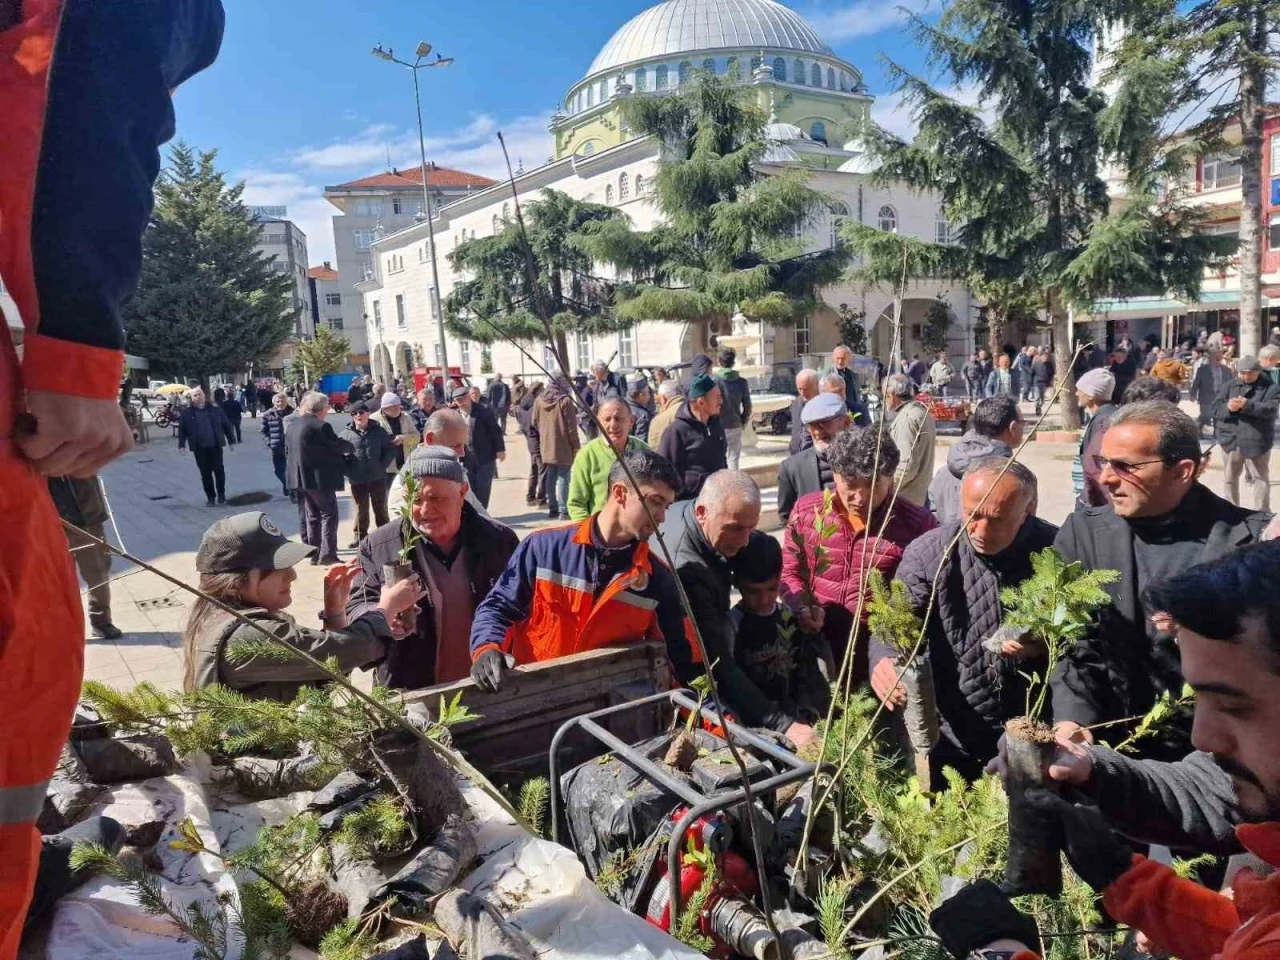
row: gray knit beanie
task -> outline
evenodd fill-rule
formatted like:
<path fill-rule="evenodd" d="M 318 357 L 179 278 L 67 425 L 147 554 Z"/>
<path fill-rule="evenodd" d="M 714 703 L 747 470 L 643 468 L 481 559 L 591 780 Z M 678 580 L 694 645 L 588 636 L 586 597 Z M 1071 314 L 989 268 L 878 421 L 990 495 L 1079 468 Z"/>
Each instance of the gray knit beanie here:
<path fill-rule="evenodd" d="M 419 445 L 412 452 L 404 468 L 405 473 L 416 478 L 437 477 L 461 483 L 467 482 L 466 471 L 453 450 L 448 447 L 440 445 Z"/>

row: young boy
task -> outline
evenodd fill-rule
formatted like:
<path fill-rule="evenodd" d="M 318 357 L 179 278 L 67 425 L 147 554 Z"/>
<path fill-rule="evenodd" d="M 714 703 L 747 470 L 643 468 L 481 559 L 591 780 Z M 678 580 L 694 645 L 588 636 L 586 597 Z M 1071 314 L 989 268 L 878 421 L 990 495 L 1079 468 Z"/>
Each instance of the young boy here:
<path fill-rule="evenodd" d="M 774 537 L 757 531 L 734 559 L 734 577 L 742 599 L 730 611 L 730 641 L 733 660 L 774 707 L 766 725 L 795 739 L 790 733 L 793 725 L 809 728 L 826 715 L 830 700 L 830 677 L 834 676 L 831 651 L 822 636 L 803 633 L 790 610 L 778 602 L 783 561 L 782 547 Z M 804 740 L 813 736 L 810 728 Z"/>

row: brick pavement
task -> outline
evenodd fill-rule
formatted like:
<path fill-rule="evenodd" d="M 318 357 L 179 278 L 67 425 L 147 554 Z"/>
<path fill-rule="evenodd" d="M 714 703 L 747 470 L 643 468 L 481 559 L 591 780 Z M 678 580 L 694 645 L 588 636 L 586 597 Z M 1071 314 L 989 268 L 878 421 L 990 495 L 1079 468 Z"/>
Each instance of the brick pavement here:
<path fill-rule="evenodd" d="M 299 533 L 296 507 L 279 494 L 269 455 L 260 441 L 257 421 L 245 418 L 245 443 L 225 456 L 228 496 L 256 491 L 272 493 L 270 501 L 249 507 L 207 507 L 193 458 L 178 451 L 175 439 L 166 431 L 152 431 L 152 439 L 107 468 L 102 476 L 125 548 L 169 574 L 195 584 L 194 557 L 201 535 L 217 518 L 242 510 L 262 509 L 290 537 Z M 115 558 L 113 565 L 113 617 L 126 636 L 114 641 L 88 641 L 86 652 L 86 676 L 116 685 L 129 685 L 146 679 L 163 688 L 180 688 L 182 673 L 181 635 L 191 596 L 158 576 Z M 521 535 L 546 523 L 545 515 L 524 505 L 528 454 L 512 423 L 506 463 L 501 464 L 491 503 L 492 514 L 515 528 Z M 1030 443 L 1023 460 L 1040 478 L 1040 516 L 1059 524 L 1071 510 L 1070 466 L 1075 446 L 1067 444 Z M 293 611 L 301 622 L 310 623 L 322 605 L 322 568 L 302 564 L 293 591 Z M 786 438 L 765 436 L 754 455 L 744 457 L 744 466 L 785 457 Z M 355 553 L 344 546 L 350 542 L 353 504 L 346 493 L 338 495 L 342 525 L 338 541 L 345 557 Z M 1223 487 L 1220 456 L 1205 477 L 1209 487 L 1220 493 Z M 953 437 L 939 437 L 935 466 L 942 467 Z M 763 519 L 764 527 L 777 531 L 776 516 L 769 510 Z M 335 429 L 341 429 L 343 418 L 334 418 Z M 772 491 L 766 491 L 766 504 L 772 504 Z"/>

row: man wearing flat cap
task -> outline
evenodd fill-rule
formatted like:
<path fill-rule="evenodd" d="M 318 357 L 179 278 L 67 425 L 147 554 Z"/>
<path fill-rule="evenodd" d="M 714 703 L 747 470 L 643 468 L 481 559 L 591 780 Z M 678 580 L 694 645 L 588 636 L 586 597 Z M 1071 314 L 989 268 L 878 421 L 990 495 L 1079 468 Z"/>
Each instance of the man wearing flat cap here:
<path fill-rule="evenodd" d="M 377 681 L 391 688 L 414 689 L 465 678 L 471 672 L 470 633 L 474 610 L 500 577 L 518 541 L 512 529 L 479 514 L 466 500 L 468 475 L 454 450 L 448 447 L 424 444 L 413 450 L 403 472 L 413 482 L 405 487 L 414 491 L 409 528 L 398 519 L 371 532 L 360 544 L 361 572 L 356 575 L 347 609 L 352 620 L 379 601 L 387 567 L 409 562 L 425 588 L 425 596 L 407 616 L 399 617 L 394 628 L 401 639 L 378 666 Z"/>
<path fill-rule="evenodd" d="M 1262 373 L 1260 362 L 1253 356 L 1240 357 L 1236 365 L 1236 376 L 1225 384 L 1217 397 L 1217 416 L 1219 444 L 1226 455 L 1224 486 L 1226 495 L 1232 504 L 1240 506 L 1239 482 L 1242 471 L 1253 489 L 1254 509 L 1270 512 L 1269 458 L 1274 441 L 1277 410 L 1280 405 L 1280 388 Z"/>
<path fill-rule="evenodd" d="M 662 436 L 659 453 L 673 465 L 682 482 L 677 500 L 696 499 L 708 475 L 727 468 L 727 442 L 719 416 L 722 403 L 721 391 L 714 378 L 705 373 L 694 377 L 688 391 L 688 402 L 681 407 Z"/>
<path fill-rule="evenodd" d="M 800 421 L 812 441 L 811 445 L 780 463 L 778 477 L 777 509 L 780 520 L 785 524 L 797 500 L 803 495 L 830 488 L 833 482 L 831 468 L 826 455 L 830 442 L 841 432 L 849 428 L 853 421 L 849 414 L 845 400 L 835 393 L 822 393 L 807 401 L 801 409 Z"/>
<path fill-rule="evenodd" d="M 465 386 L 455 386 L 450 393 L 450 405 L 462 415 L 468 426 L 467 450 L 464 465 L 474 487 L 475 496 L 484 507 L 488 509 L 493 482 L 497 473 L 497 462 L 505 460 L 506 453 L 503 433 L 490 407 L 476 403 Z"/>

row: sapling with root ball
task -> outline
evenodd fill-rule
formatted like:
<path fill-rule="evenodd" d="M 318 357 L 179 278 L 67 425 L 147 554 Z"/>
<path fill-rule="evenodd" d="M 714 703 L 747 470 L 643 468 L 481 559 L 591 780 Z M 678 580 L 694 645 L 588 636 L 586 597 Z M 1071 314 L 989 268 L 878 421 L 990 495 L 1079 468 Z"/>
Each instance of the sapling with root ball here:
<path fill-rule="evenodd" d="M 401 529 L 401 545 L 397 564 L 383 564 L 383 584 L 390 586 L 414 576 L 412 557 L 418 543 L 425 539 L 414 523 L 412 513 L 413 507 L 417 500 L 420 486 L 418 479 L 406 470 L 402 475 L 404 498 L 397 511 L 398 518 Z M 412 629 L 417 615 L 416 609 L 412 608 L 396 616 L 400 626 L 407 631 Z"/>
<path fill-rule="evenodd" d="M 704 673 L 690 681 L 690 686 L 698 695 L 696 709 L 690 712 L 683 729 L 672 741 L 664 758 L 664 763 L 681 770 L 689 770 L 698 757 L 697 748 L 694 731 L 700 719 L 702 707 L 710 692 L 710 681 Z"/>
<path fill-rule="evenodd" d="M 1028 788 L 1057 789 L 1047 772 L 1055 750 L 1053 730 L 1041 719 L 1048 692 L 1049 678 L 1074 645 L 1086 634 L 1099 608 L 1111 600 L 1105 585 L 1119 579 L 1117 570 L 1085 570 L 1080 561 L 1069 562 L 1052 547 L 1032 555 L 1032 576 L 1017 586 L 1004 588 L 1000 595 L 1006 625 L 1021 629 L 1046 652 L 1045 674 L 1024 674 L 1028 682 L 1026 714 L 1006 723 L 1007 774 L 1006 783 L 1009 796 L 1009 847 L 1004 886 L 1010 894 L 1044 894 L 1056 897 L 1062 891 L 1061 827 L 1058 822 L 1028 807 L 1023 799 Z"/>
<path fill-rule="evenodd" d="M 929 762 L 930 753 L 938 741 L 940 727 L 930 659 L 922 653 L 924 622 L 915 612 L 912 600 L 905 584 L 897 580 L 887 581 L 880 571 L 872 571 L 868 578 L 871 594 L 868 610 L 868 626 L 874 636 L 897 651 L 902 659 L 900 682 L 906 695 L 902 716 L 913 757 L 913 766 L 922 790 L 928 792 L 934 789 Z"/>

